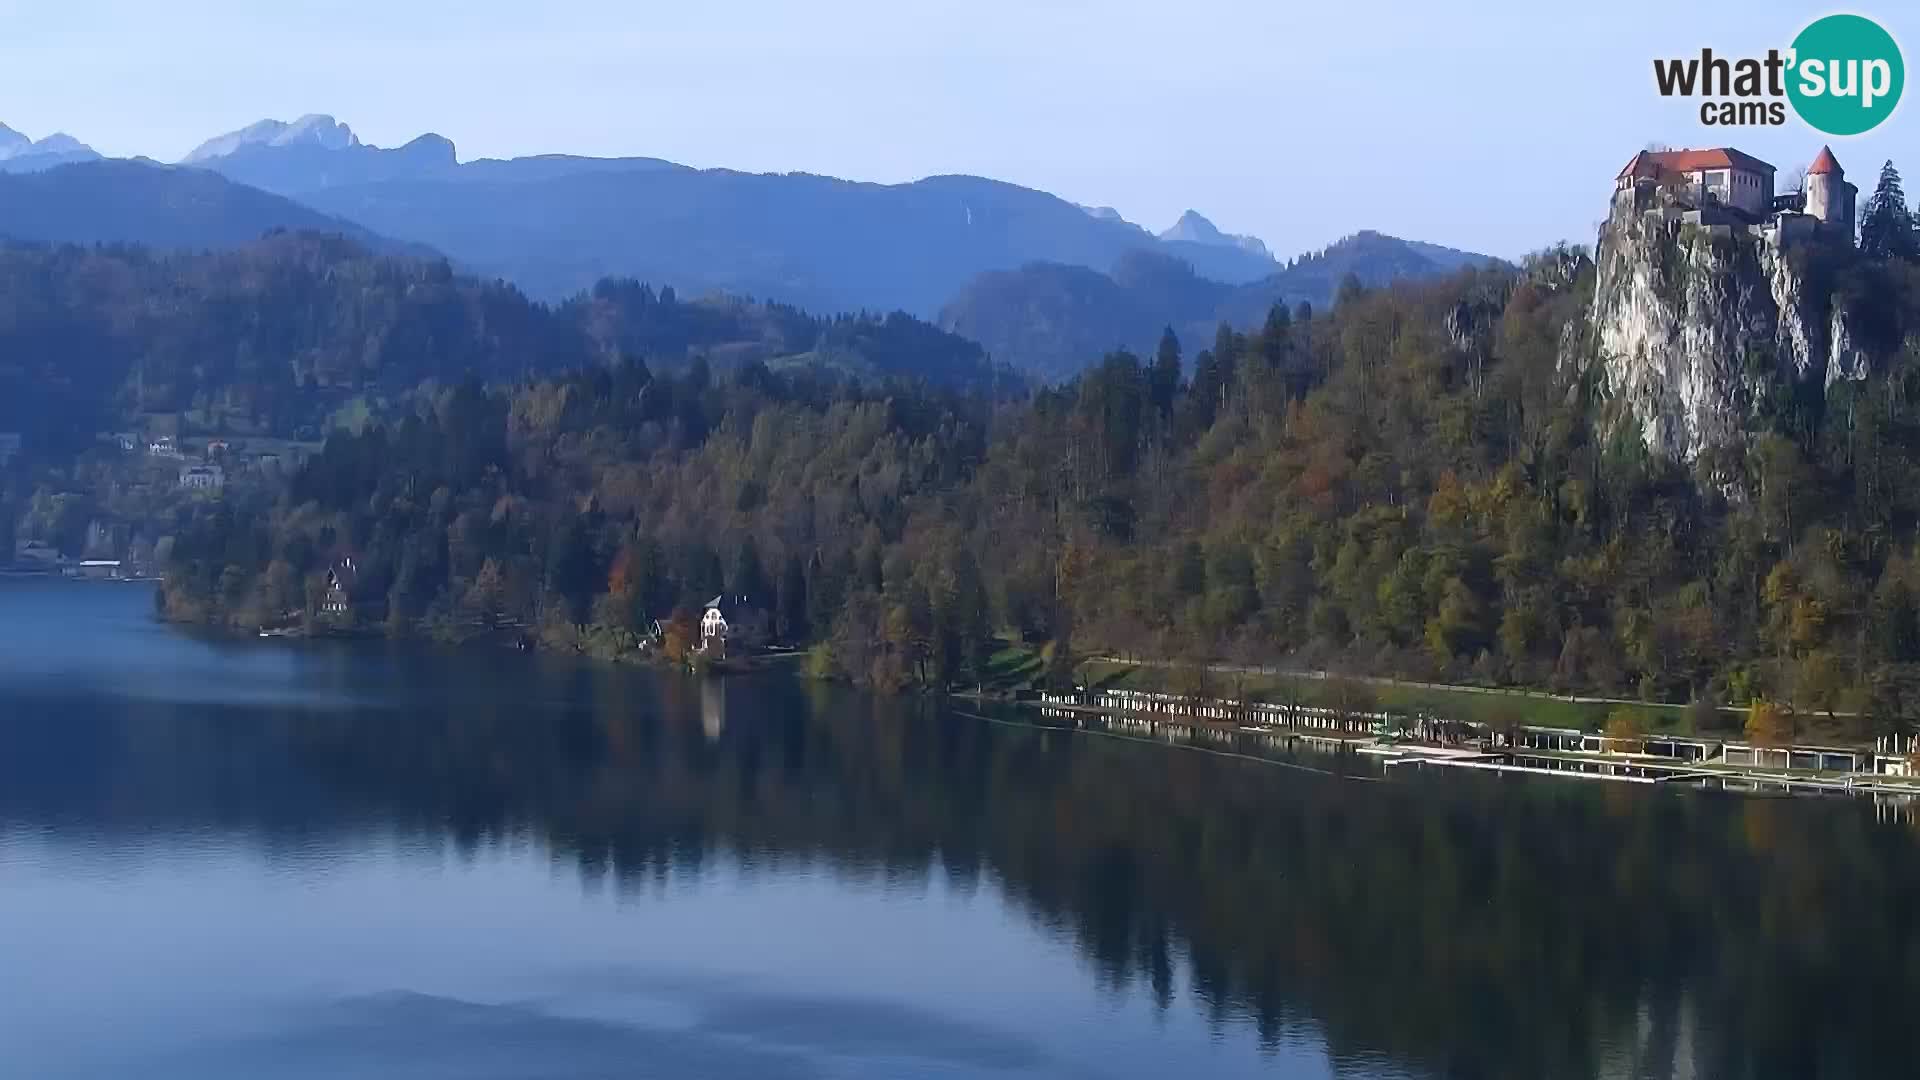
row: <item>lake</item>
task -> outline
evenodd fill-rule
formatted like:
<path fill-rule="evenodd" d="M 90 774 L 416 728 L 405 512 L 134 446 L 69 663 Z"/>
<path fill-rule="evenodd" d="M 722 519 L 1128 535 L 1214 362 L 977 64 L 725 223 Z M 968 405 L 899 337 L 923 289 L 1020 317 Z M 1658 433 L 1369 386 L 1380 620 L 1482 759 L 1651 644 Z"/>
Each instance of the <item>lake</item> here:
<path fill-rule="evenodd" d="M 1915 1075 L 1912 1021 L 1920 1001 L 1920 838 L 1901 812 L 1851 800 L 1763 798 L 1461 773 L 1342 777 L 1018 723 L 989 723 L 922 700 L 890 701 L 774 675 L 709 680 L 544 657 L 391 644 L 208 640 L 154 623 L 148 586 L 0 581 L 0 1075 L 37 1078 L 480 1077 L 1834 1077 Z"/>

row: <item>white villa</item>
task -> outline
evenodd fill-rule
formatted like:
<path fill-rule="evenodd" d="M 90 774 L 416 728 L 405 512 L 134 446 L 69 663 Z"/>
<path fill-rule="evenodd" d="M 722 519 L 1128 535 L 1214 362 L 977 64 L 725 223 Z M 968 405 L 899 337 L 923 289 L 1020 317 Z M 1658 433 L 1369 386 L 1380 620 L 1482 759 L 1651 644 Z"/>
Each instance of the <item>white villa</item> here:
<path fill-rule="evenodd" d="M 700 626 L 701 634 L 700 650 L 724 658 L 726 641 L 730 628 L 727 616 L 739 607 L 736 598 L 720 595 L 707 602 Z"/>
<path fill-rule="evenodd" d="M 765 641 L 766 613 L 752 605 L 747 596 L 721 594 L 707 603 L 700 624 L 700 652 L 714 659 L 725 659 L 729 654 L 729 646 L 751 650 Z"/>
<path fill-rule="evenodd" d="M 320 606 L 321 612 L 326 615 L 345 616 L 352 610 L 352 591 L 357 582 L 357 569 L 352 555 L 347 555 L 338 559 L 329 567 L 325 579 L 325 587 Z"/>

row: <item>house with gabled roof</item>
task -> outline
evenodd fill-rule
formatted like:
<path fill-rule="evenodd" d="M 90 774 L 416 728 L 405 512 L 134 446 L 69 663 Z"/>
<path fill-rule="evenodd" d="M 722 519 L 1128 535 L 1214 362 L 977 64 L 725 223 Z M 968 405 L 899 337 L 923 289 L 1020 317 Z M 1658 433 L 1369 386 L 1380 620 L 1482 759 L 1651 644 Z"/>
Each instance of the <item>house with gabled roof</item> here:
<path fill-rule="evenodd" d="M 767 624 L 766 612 L 752 604 L 747 596 L 723 594 L 715 597 L 706 604 L 700 623 L 700 652 L 713 659 L 725 659 L 731 649 L 736 652 L 764 644 Z"/>
<path fill-rule="evenodd" d="M 353 556 L 345 555 L 333 561 L 327 570 L 320 608 L 323 615 L 344 617 L 352 611 L 354 589 L 357 584 L 357 568 Z"/>

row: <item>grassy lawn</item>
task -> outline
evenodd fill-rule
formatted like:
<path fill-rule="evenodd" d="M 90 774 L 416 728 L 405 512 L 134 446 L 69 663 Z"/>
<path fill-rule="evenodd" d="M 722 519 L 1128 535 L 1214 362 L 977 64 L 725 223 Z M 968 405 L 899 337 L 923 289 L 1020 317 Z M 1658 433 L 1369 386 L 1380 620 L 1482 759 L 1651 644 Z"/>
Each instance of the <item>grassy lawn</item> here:
<path fill-rule="evenodd" d="M 987 686 L 994 691 L 1015 692 L 1033 689 L 1042 671 L 1042 660 L 1038 649 L 1013 641 L 1002 640 L 1000 649 L 989 658 Z"/>

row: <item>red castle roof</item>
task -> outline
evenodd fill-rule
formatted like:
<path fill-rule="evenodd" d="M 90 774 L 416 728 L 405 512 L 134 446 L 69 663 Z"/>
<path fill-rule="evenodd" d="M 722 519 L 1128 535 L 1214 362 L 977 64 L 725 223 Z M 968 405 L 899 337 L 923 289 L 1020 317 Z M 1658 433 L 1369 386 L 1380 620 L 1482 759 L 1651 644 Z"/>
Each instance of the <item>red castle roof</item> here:
<path fill-rule="evenodd" d="M 1774 167 L 1762 160 L 1732 148 L 1713 148 L 1660 151 L 1640 151 L 1618 175 L 1616 179 L 1639 178 L 1656 178 L 1663 173 L 1687 173 L 1710 169 L 1738 169 L 1743 171 L 1771 173 L 1776 171 Z"/>
<path fill-rule="evenodd" d="M 1836 174 L 1844 175 L 1844 171 L 1838 163 L 1828 146 L 1823 145 L 1822 150 L 1807 170 L 1807 175 Z"/>

